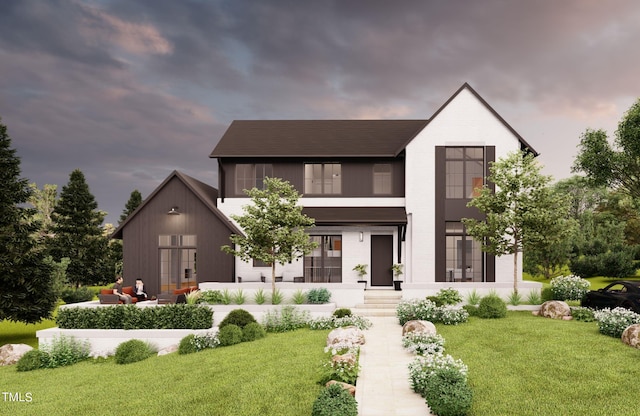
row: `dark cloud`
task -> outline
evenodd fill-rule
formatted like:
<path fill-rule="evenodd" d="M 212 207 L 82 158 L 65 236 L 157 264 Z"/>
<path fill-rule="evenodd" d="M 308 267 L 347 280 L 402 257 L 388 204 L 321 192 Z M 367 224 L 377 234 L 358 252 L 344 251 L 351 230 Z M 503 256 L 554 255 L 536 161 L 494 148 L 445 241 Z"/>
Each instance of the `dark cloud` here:
<path fill-rule="evenodd" d="M 480 2 L 458 1 L 278 1 L 66 0 L 4 0 L 0 6 L 0 112 L 22 159 L 23 174 L 34 182 L 65 184 L 72 169 L 81 168 L 109 221 L 115 222 L 134 187 L 147 195 L 175 168 L 215 185 L 217 166 L 207 156 L 232 119 L 246 118 L 427 118 L 464 82 L 469 82 L 496 110 L 540 152 L 551 173 L 566 177 L 581 132 L 587 127 L 611 129 L 638 94 L 637 69 L 640 65 L 636 42 L 640 37 L 640 6 L 634 1 L 569 0 L 558 2 L 488 0 Z"/>

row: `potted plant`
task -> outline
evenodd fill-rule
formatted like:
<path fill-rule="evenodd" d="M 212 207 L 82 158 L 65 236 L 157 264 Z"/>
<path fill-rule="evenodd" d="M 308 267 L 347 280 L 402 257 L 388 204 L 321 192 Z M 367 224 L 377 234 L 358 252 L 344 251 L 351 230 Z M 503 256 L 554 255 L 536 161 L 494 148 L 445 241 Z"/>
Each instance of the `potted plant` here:
<path fill-rule="evenodd" d="M 393 264 L 392 269 L 393 274 L 394 278 L 394 289 L 397 290 L 401 290 L 401 284 L 402 280 L 401 276 L 403 273 L 403 264 Z"/>
<path fill-rule="evenodd" d="M 358 265 L 354 266 L 353 270 L 356 271 L 361 281 L 364 277 L 367 273 L 367 265 L 365 264 L 356 264 Z"/>

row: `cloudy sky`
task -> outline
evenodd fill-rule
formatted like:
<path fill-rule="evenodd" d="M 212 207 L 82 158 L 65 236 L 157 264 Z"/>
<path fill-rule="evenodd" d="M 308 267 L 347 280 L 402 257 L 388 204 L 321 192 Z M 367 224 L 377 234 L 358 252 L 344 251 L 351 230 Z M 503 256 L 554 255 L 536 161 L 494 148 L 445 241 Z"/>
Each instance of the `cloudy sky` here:
<path fill-rule="evenodd" d="M 540 153 L 545 173 L 560 179 L 569 176 L 577 144 L 586 128 L 603 128 L 612 135 L 619 120 L 640 94 L 640 3 L 635 0 L 538 0 L 306 1 L 59 0 L 0 0 L 0 115 L 20 156 L 23 176 L 39 184 L 67 184 L 72 169 L 81 168 L 109 223 L 116 223 L 132 190 L 139 189 L 144 198 L 175 169 L 217 186 L 217 166 L 208 156 L 232 119 L 427 119 L 466 81 Z"/>

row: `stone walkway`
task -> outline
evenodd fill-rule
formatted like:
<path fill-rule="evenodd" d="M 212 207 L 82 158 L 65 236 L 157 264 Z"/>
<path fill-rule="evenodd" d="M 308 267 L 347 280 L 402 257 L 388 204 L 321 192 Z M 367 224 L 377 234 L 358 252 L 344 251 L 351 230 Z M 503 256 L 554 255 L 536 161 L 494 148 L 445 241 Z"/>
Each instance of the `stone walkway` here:
<path fill-rule="evenodd" d="M 402 329 L 396 317 L 368 317 L 374 325 L 365 332 L 365 344 L 361 347 L 359 360 L 361 368 L 357 382 L 356 397 L 360 416 L 422 416 L 430 414 L 426 401 L 411 389 L 408 369 L 408 365 L 416 356 L 407 352 L 402 348 Z"/>

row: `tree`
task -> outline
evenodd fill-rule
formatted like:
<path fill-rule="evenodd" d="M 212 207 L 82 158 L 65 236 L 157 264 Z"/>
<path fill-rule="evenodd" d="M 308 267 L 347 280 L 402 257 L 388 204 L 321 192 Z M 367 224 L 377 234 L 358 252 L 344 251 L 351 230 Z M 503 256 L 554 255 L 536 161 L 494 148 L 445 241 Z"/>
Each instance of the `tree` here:
<path fill-rule="evenodd" d="M 221 248 L 225 252 L 237 256 L 244 261 L 259 260 L 272 265 L 272 291 L 275 292 L 275 271 L 276 263 L 285 264 L 310 253 L 318 244 L 311 241 L 305 229 L 314 225 L 314 220 L 303 214 L 302 209 L 297 203 L 300 196 L 295 189 L 289 182 L 276 178 L 265 178 L 264 183 L 265 190 L 255 188 L 244 191 L 251 199 L 251 204 L 243 207 L 244 215 L 230 215 L 244 231 L 245 235 L 232 235 L 230 238 L 235 247 L 226 245 Z"/>
<path fill-rule="evenodd" d="M 28 323 L 35 323 L 50 316 L 57 300 L 53 291 L 51 267 L 45 262 L 45 254 L 35 236 L 41 224 L 33 220 L 34 210 L 24 207 L 31 194 L 27 179 L 20 179 L 20 160 L 15 154 L 15 149 L 11 149 L 11 140 L 4 125 L 0 123 L 0 245 L 2 249 L 0 253 L 0 320 L 6 319 Z"/>
<path fill-rule="evenodd" d="M 119 219 L 118 224 L 120 224 L 125 221 L 130 214 L 139 206 L 142 204 L 142 196 L 140 192 L 135 188 L 131 193 L 130 197 L 126 204 L 124 209 Z"/>
<path fill-rule="evenodd" d="M 630 108 L 619 123 L 615 135 L 614 143 L 617 148 L 612 147 L 608 141 L 606 132 L 599 130 L 588 129 L 583 133 L 579 147 L 579 152 L 571 169 L 575 172 L 584 172 L 589 180 L 596 185 L 617 188 L 627 193 L 637 201 L 640 197 L 640 98 Z"/>
<path fill-rule="evenodd" d="M 36 183 L 30 183 L 29 186 L 32 192 L 28 200 L 29 203 L 34 207 L 35 211 L 34 219 L 40 222 L 41 226 L 38 235 L 39 238 L 43 238 L 50 235 L 52 226 L 52 221 L 51 216 L 57 202 L 57 185 L 47 184 L 43 186 L 42 190 L 38 188 Z"/>
<path fill-rule="evenodd" d="M 87 184 L 84 175 L 80 170 L 76 169 L 70 175 L 70 179 L 67 185 L 63 186 L 59 201 L 52 214 L 54 235 L 50 241 L 50 253 L 57 262 L 67 256 L 70 260 L 67 270 L 67 279 L 77 287 L 86 284 L 98 284 L 111 280 L 113 276 L 106 270 L 107 238 L 103 236 L 101 226 L 105 213 L 97 209 L 98 205 Z"/>
<path fill-rule="evenodd" d="M 495 193 L 485 184 L 481 190 L 479 195 L 468 203 L 468 207 L 475 207 L 485 214 L 485 220 L 479 220 L 468 218 L 463 219 L 468 234 L 481 243 L 483 251 L 498 256 L 509 254 L 513 255 L 513 268 L 514 292 L 517 293 L 517 274 L 518 253 L 524 249 L 535 248 L 556 243 L 567 237 L 567 230 L 562 225 L 567 216 L 568 200 L 548 187 L 551 177 L 542 175 L 533 155 L 521 152 L 514 152 L 491 164 L 488 180 L 496 185 Z"/>

